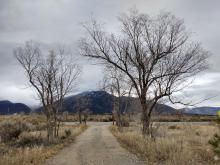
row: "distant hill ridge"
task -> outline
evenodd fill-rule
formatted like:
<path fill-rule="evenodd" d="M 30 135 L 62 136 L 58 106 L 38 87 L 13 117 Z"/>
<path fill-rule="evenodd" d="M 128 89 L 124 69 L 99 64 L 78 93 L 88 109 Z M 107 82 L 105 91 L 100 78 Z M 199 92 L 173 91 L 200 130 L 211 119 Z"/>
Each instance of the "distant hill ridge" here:
<path fill-rule="evenodd" d="M 70 113 L 76 113 L 77 111 L 78 110 L 74 109 L 74 105 L 77 103 L 78 99 L 80 99 L 84 97 L 88 98 L 89 102 L 89 107 L 90 111 L 94 114 L 101 114 L 110 113 L 112 112 L 113 104 L 112 106 L 113 100 L 113 99 L 112 95 L 108 94 L 107 92 L 101 91 L 91 91 L 87 92 L 83 92 L 79 94 L 71 96 L 66 97 L 64 100 L 64 111 L 68 111 Z"/>
<path fill-rule="evenodd" d="M 110 113 L 112 112 L 113 104 L 113 100 L 114 96 L 104 91 L 86 91 L 88 92 L 83 92 L 76 95 L 69 96 L 64 99 L 64 111 L 68 111 L 70 113 L 76 113 L 77 110 L 73 108 L 79 98 L 85 97 L 89 98 L 89 107 L 90 111 L 94 114 L 101 114 Z M 0 114 L 4 114 L 3 115 L 7 114 L 22 113 L 29 113 L 31 112 L 31 108 L 24 104 L 20 103 L 13 103 L 7 100 L 4 100 L 0 101 Z M 220 109 L 220 107 L 197 107 L 195 108 L 184 108 L 183 111 L 184 114 L 193 115 L 217 115 L 217 113 Z M 141 108 L 137 98 L 129 97 L 122 97 L 122 107 L 125 107 L 126 102 L 128 99 L 133 103 L 133 107 L 129 107 L 129 110 L 133 112 L 140 112 Z M 154 113 L 165 114 L 176 114 L 176 113 L 175 109 L 167 105 L 163 104 L 157 104 Z M 42 108 L 38 108 L 34 111 L 38 112 L 42 111 Z"/>
<path fill-rule="evenodd" d="M 64 100 L 64 111 L 68 111 L 70 113 L 76 113 L 77 111 L 78 110 L 74 109 L 74 105 L 76 104 L 78 99 L 85 97 L 88 98 L 89 102 L 89 107 L 90 111 L 94 114 L 102 114 L 111 113 L 113 108 L 113 98 L 116 97 L 104 91 L 86 91 L 88 92 L 83 92 L 79 94 L 71 96 L 66 97 Z M 137 98 L 129 97 L 122 97 L 122 109 L 130 110 L 130 111 L 135 112 L 140 112 L 141 110 L 140 106 L 138 103 L 138 102 Z M 164 114 L 170 114 L 175 113 L 175 109 L 169 106 L 161 104 L 158 104 L 156 108 L 156 112 Z M 128 99 L 133 102 L 135 106 L 131 107 L 133 108 L 128 107 L 128 109 L 127 109 L 125 108 L 126 104 L 126 102 Z M 42 109 L 37 109 L 37 113 L 38 112 L 43 109 L 41 108 Z"/>
<path fill-rule="evenodd" d="M 9 114 L 22 113 L 30 113 L 31 111 L 31 109 L 26 105 L 22 103 L 13 103 L 7 100 L 2 100 L 4 101 L 0 101 L 0 114 L 3 115 Z"/>
<path fill-rule="evenodd" d="M 201 114 L 204 115 L 217 115 L 217 114 L 220 109 L 220 107 L 210 107 L 206 106 L 208 107 L 202 107 L 190 108 L 186 108 L 184 109 L 184 113 L 188 114 L 192 114 L 201 115 Z"/>
<path fill-rule="evenodd" d="M 90 108 L 89 106 L 90 112 L 91 110 L 93 114 L 101 114 L 110 113 L 112 112 L 113 104 L 113 98 L 114 96 L 104 91 L 85 91 L 87 92 L 83 92 L 76 95 L 69 96 L 64 99 L 64 111 L 68 111 L 70 113 L 77 113 L 76 109 L 73 108 L 79 98 L 85 97 L 89 98 L 90 102 Z M 193 115 L 217 115 L 217 111 L 220 110 L 220 107 L 199 107 L 197 108 L 184 108 L 183 111 L 184 114 Z M 157 104 L 154 113 L 165 115 L 163 114 L 176 114 L 177 112 L 174 108 L 164 104 Z M 129 99 L 135 104 L 135 106 L 131 108 L 133 112 L 140 112 L 141 108 L 137 98 L 130 97 L 122 97 L 122 107 L 126 106 L 125 105 L 126 100 Z M 39 112 L 40 110 L 38 107 L 37 111 Z"/>

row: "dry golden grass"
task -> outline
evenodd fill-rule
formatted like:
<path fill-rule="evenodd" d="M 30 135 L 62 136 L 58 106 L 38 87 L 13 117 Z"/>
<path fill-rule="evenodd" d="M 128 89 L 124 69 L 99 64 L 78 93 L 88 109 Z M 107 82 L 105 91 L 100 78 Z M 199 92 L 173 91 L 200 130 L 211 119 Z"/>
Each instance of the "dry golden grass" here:
<path fill-rule="evenodd" d="M 170 124 L 163 124 L 159 126 L 156 132 L 156 137 L 155 141 L 148 137 L 143 137 L 140 132 L 140 125 L 135 124 L 131 127 L 127 128 L 123 128 L 122 132 L 119 132 L 118 128 L 114 126 L 110 127 L 111 131 L 121 144 L 126 148 L 148 162 L 148 164 L 157 165 L 155 164 L 170 165 L 207 165 L 220 164 L 220 162 L 213 160 L 215 156 L 210 147 L 208 141 L 212 136 L 218 130 L 215 125 L 202 125 L 186 123 L 187 124 L 180 124 L 172 126 L 172 128 Z"/>
<path fill-rule="evenodd" d="M 211 121 L 216 121 L 217 117 L 215 116 L 209 116 L 201 115 L 203 116 L 195 115 L 190 116 L 188 115 L 159 115 L 161 116 L 155 115 L 157 116 L 152 116 L 152 121 L 165 122 L 185 122 L 183 121 L 190 122 L 197 122 L 202 121 L 200 122 Z M 110 114 L 101 115 L 97 115 L 91 114 L 93 115 L 89 115 L 87 120 L 89 121 L 104 122 L 108 122 L 112 121 L 112 115 Z M 78 118 L 78 114 L 71 114 L 70 116 L 69 114 L 67 118 L 64 118 L 64 121 L 75 122 L 79 121 Z"/>
<path fill-rule="evenodd" d="M 87 121 L 103 122 L 108 122 L 112 121 L 112 115 L 108 114 L 102 115 L 96 115 L 92 114 L 94 115 L 89 115 L 87 119 Z M 66 119 L 65 116 L 63 121 L 68 122 L 77 122 L 79 121 L 78 116 L 78 114 L 70 114 L 72 115 L 68 115 Z"/>
<path fill-rule="evenodd" d="M 217 117 L 217 116 L 200 115 L 158 115 L 160 116 L 156 115 L 153 115 L 152 117 L 152 121 L 165 122 L 185 122 L 183 121 L 190 122 L 199 122 L 212 121 L 216 121 Z"/>
<path fill-rule="evenodd" d="M 191 122 L 198 121 L 196 122 L 203 121 L 216 121 L 217 117 L 215 116 L 209 116 L 201 115 L 203 116 L 195 115 L 194 116 L 184 115 L 180 116 L 176 115 L 159 115 L 161 116 L 155 115 L 157 116 L 152 116 L 152 121 L 167 122 L 173 122 L 186 121 L 188 122 L 193 121 Z M 41 123 L 46 121 L 46 119 L 44 115 L 36 114 L 32 114 L 34 115 L 0 115 L 0 122 L 4 120 L 12 119 L 13 120 L 20 120 L 32 123 L 33 124 L 39 122 Z M 93 115 L 89 115 L 87 121 L 105 122 L 109 122 L 112 121 L 112 116 L 111 114 L 107 114 L 99 115 L 91 114 Z M 68 122 L 78 122 L 78 114 L 70 114 L 66 116 L 63 116 L 63 121 Z"/>
<path fill-rule="evenodd" d="M 0 150 L 4 148 L 5 152 L 4 151 L 0 152 L 0 164 L 3 165 L 31 165 L 29 164 L 39 165 L 46 161 L 46 159 L 47 159 L 54 155 L 60 150 L 67 145 L 75 140 L 76 136 L 77 136 L 87 129 L 87 125 L 80 125 L 77 124 L 73 125 L 61 125 L 59 135 L 60 137 L 65 136 L 65 130 L 70 130 L 72 134 L 68 137 L 64 139 L 57 139 L 54 143 L 46 145 L 45 144 L 37 145 L 36 145 L 32 147 L 25 146 L 21 147 L 11 146 L 6 144 L 0 143 Z M 32 118 L 33 120 L 33 116 L 28 118 L 28 116 L 18 117 L 19 116 L 14 116 L 14 118 L 12 117 L 11 116 L 10 120 L 20 120 L 22 119 L 27 122 L 27 121 L 31 121 Z M 47 138 L 44 130 L 43 130 L 41 131 L 30 132 L 30 134 L 34 135 L 39 136 L 39 133 L 43 138 Z M 37 122 L 41 122 L 44 118 L 41 116 L 35 116 Z M 4 119 L 7 118 L 5 115 Z"/>
<path fill-rule="evenodd" d="M 32 115 L 0 115 L 0 122 L 4 120 L 7 120 L 20 121 L 28 122 L 33 124 L 38 123 L 44 122 L 46 121 L 46 117 L 43 115 L 34 114 Z"/>

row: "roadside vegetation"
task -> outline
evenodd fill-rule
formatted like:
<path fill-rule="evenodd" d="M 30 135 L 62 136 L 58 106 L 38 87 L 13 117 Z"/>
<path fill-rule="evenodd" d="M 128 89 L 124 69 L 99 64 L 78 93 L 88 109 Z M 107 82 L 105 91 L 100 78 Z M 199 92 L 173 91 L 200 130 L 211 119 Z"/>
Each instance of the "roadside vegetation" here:
<path fill-rule="evenodd" d="M 153 132 L 154 137 L 144 136 L 141 133 L 141 124 L 133 123 L 132 122 L 131 127 L 124 127 L 120 132 L 117 126 L 111 126 L 110 129 L 113 134 L 117 139 L 121 145 L 142 159 L 146 160 L 149 165 L 157 165 L 159 164 L 168 165 L 172 164 L 177 165 L 196 165 L 205 164 L 216 165 L 220 163 L 219 158 L 213 151 L 208 141 L 218 129 L 215 124 L 203 124 L 179 123 L 175 124 L 171 123 L 157 123 L 152 127 L 154 131 Z"/>
<path fill-rule="evenodd" d="M 87 121 L 98 122 L 111 122 L 112 120 L 112 115 L 108 114 L 98 115 L 99 114 L 95 115 L 88 115 L 87 120 Z M 80 122 L 79 119 L 79 115 L 77 114 L 69 114 L 67 117 L 63 118 L 63 121 L 68 122 Z M 84 120 L 84 117 L 82 117 L 82 120 Z"/>
<path fill-rule="evenodd" d="M 183 115 L 180 117 L 177 115 L 163 115 L 157 116 L 153 115 L 152 117 L 152 121 L 155 122 L 216 122 L 217 118 L 216 116 L 197 115 Z M 87 121 L 102 122 L 112 122 L 114 118 L 113 118 L 112 114 L 91 114 L 87 116 Z M 69 122 L 77 122 L 79 121 L 79 117 L 78 114 L 68 114 L 68 115 L 63 117 L 62 120 L 62 121 Z M 133 115 L 123 114 L 122 117 L 125 118 L 130 121 L 134 121 L 136 117 Z M 83 117 L 82 120 L 84 120 Z"/>
<path fill-rule="evenodd" d="M 196 115 L 183 115 L 180 117 L 177 115 L 161 115 L 159 116 L 152 116 L 152 121 L 155 122 L 216 122 L 217 118 L 216 116 Z M 87 121 L 102 122 L 112 122 L 113 120 L 112 114 L 89 114 L 87 118 Z M 32 123 L 39 122 L 42 124 L 46 119 L 44 115 L 38 115 L 36 114 L 30 117 L 29 115 L 20 115 L 20 117 L 23 121 L 27 121 Z M 79 118 L 78 114 L 64 114 L 61 119 L 62 122 L 79 122 Z M 0 121 L 12 119 L 13 120 L 17 120 L 17 116 L 9 115 L 0 115 Z M 131 115 L 129 120 L 132 121 L 134 121 L 134 115 Z M 130 117 L 126 114 L 125 114 L 127 118 L 129 118 Z M 84 120 L 83 116 L 82 119 L 83 120 Z M 123 116 L 124 118 L 124 113 Z"/>
<path fill-rule="evenodd" d="M 60 129 L 59 136 L 52 141 L 48 142 L 47 138 L 47 134 L 45 122 L 46 119 L 45 116 L 39 115 L 33 115 L 25 116 L 16 115 L 12 116 L 1 116 L 0 119 L 0 164 L 9 165 L 28 165 L 32 164 L 36 165 L 40 165 L 46 161 L 49 158 L 54 155 L 64 147 L 69 144 L 73 142 L 77 136 L 83 132 L 87 127 L 86 125 L 82 124 L 67 125 L 61 124 Z"/>
<path fill-rule="evenodd" d="M 210 146 L 211 145 L 213 150 L 215 154 L 220 155 L 220 133 L 219 135 L 220 131 L 220 111 L 218 111 L 217 123 L 218 129 L 218 130 L 209 141 Z"/>

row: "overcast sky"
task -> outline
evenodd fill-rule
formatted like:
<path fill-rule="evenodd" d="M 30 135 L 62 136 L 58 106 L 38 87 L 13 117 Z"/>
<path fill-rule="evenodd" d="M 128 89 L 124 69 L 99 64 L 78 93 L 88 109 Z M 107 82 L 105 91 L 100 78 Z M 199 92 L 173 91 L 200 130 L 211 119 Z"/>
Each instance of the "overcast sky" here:
<path fill-rule="evenodd" d="M 16 61 L 13 56 L 13 48 L 25 43 L 26 41 L 31 40 L 42 42 L 46 44 L 52 44 L 57 43 L 70 45 L 73 50 L 77 50 L 76 43 L 79 38 L 84 34 L 79 24 L 88 20 L 92 16 L 105 23 L 105 26 L 109 29 L 117 27 L 117 17 L 120 13 L 128 11 L 128 9 L 135 7 L 141 12 L 149 14 L 155 14 L 161 11 L 168 11 L 185 20 L 185 25 L 193 34 L 194 38 L 202 43 L 205 49 L 211 51 L 212 55 L 209 61 L 210 65 L 210 69 L 204 73 L 198 76 L 194 83 L 194 85 L 187 90 L 188 95 L 193 95 L 199 99 L 208 97 L 220 94 L 220 29 L 220 0 L 129 0 L 42 0 L 37 0 L 33 1 L 27 0 L 0 0 L 0 100 L 9 100 L 15 102 L 22 102 L 32 106 L 37 104 L 34 91 L 28 87 L 28 83 L 23 71 Z M 82 65 L 84 71 L 77 92 L 89 90 L 98 90 L 97 84 L 102 76 L 102 69 L 98 66 L 89 64 L 86 60 Z M 200 104 L 200 106 L 220 106 L 220 96 Z"/>

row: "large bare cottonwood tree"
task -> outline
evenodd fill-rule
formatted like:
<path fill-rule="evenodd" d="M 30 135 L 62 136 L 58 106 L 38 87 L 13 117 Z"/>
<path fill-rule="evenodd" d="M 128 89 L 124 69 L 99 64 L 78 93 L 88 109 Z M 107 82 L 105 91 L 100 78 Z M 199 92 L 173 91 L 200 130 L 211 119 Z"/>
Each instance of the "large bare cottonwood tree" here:
<path fill-rule="evenodd" d="M 116 33 L 109 33 L 105 31 L 102 25 L 97 23 L 94 19 L 88 24 L 83 25 L 88 34 L 88 35 L 80 40 L 79 44 L 81 54 L 83 55 L 97 60 L 104 65 L 111 65 L 121 70 L 132 83 L 142 106 L 143 134 L 150 134 L 150 124 L 151 114 L 156 105 L 159 100 L 165 97 L 169 98 L 173 103 L 178 101 L 171 99 L 172 94 L 181 90 L 185 87 L 187 80 L 207 68 L 207 59 L 209 55 L 209 52 L 203 49 L 199 43 L 191 41 L 190 36 L 185 27 L 183 20 L 176 17 L 169 13 L 161 13 L 156 16 L 150 16 L 134 10 L 128 13 L 123 14 L 119 17 L 121 32 Z"/>
<path fill-rule="evenodd" d="M 43 106 L 43 110 L 47 120 L 47 124 L 48 140 L 50 140 L 58 136 L 59 126 L 59 120 L 58 116 L 63 108 L 63 103 L 64 97 L 72 91 L 74 86 L 75 85 L 80 74 L 80 69 L 76 63 L 72 59 L 71 55 L 66 51 L 64 47 L 47 51 L 46 52 L 41 49 L 40 44 L 30 41 L 25 43 L 25 47 L 19 47 L 14 50 L 14 55 L 25 71 L 30 84 L 36 91 Z"/>

